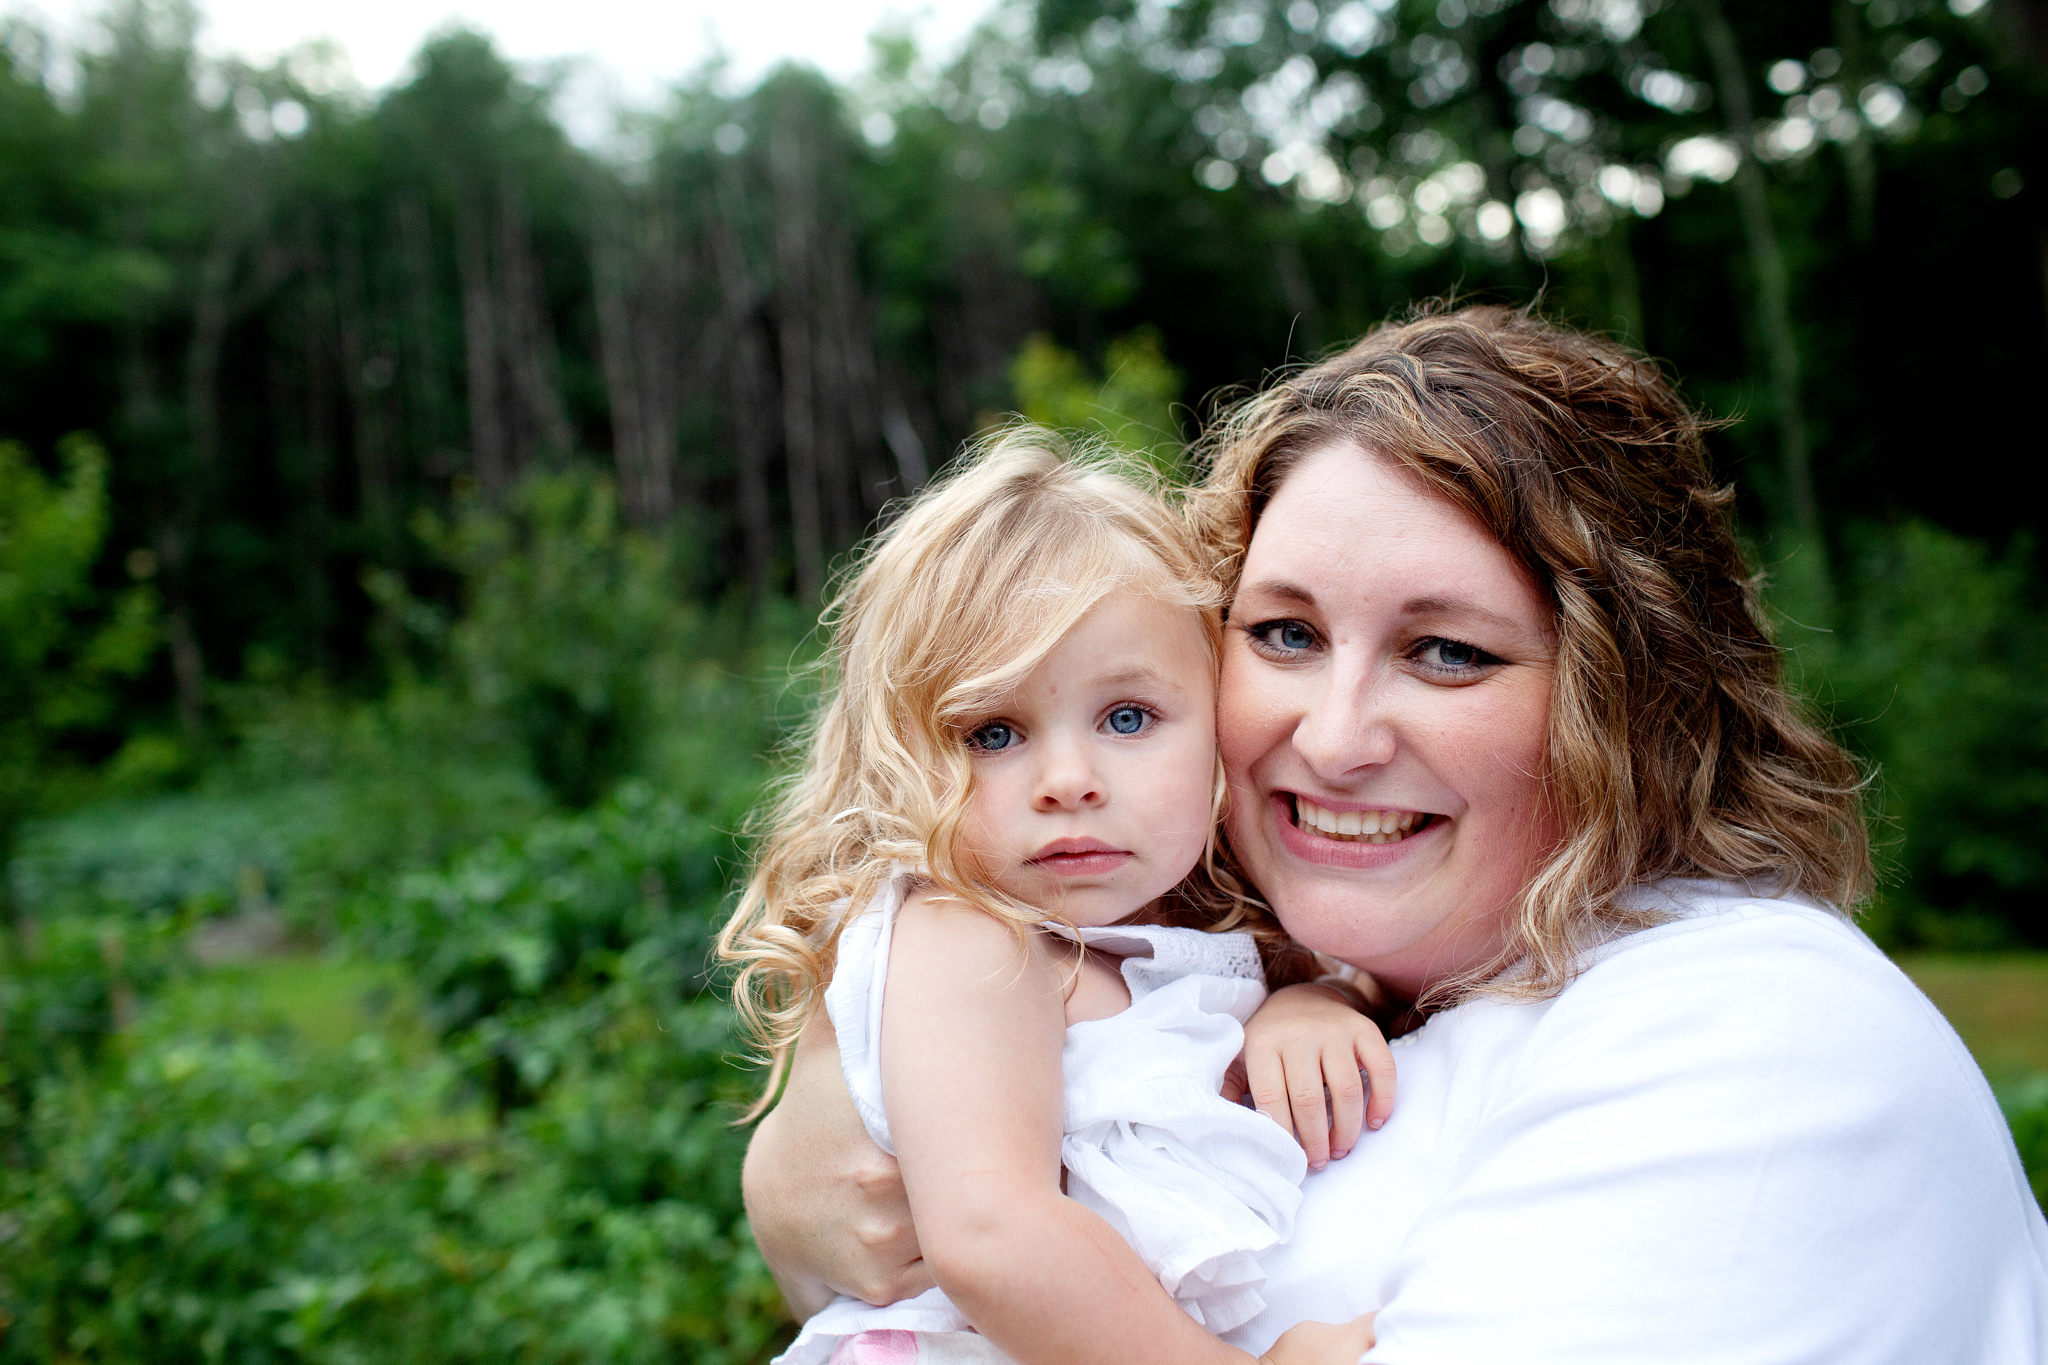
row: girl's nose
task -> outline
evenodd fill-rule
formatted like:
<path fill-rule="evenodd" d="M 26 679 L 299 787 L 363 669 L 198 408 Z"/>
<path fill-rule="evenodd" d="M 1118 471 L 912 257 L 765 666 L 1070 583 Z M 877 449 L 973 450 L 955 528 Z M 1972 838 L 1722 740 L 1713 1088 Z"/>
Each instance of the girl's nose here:
<path fill-rule="evenodd" d="M 1082 808 L 1102 802 L 1107 796 L 1085 745 L 1052 741 L 1042 749 L 1042 762 L 1034 795 L 1034 806 L 1041 811 Z"/>

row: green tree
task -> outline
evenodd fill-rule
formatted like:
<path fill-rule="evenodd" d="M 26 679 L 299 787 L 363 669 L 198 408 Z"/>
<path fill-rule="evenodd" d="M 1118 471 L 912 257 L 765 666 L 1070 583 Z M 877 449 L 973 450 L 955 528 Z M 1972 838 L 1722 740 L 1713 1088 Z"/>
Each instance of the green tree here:
<path fill-rule="evenodd" d="M 62 740 L 83 728 L 103 724 L 114 705 L 113 683 L 140 671 L 157 645 L 155 599 L 150 589 L 134 586 L 107 600 L 95 598 L 89 578 L 107 528 L 106 457 L 89 437 L 74 436 L 62 443 L 63 478 L 46 478 L 20 444 L 0 441 L 0 867 L 9 859 L 20 820 L 35 809 Z"/>

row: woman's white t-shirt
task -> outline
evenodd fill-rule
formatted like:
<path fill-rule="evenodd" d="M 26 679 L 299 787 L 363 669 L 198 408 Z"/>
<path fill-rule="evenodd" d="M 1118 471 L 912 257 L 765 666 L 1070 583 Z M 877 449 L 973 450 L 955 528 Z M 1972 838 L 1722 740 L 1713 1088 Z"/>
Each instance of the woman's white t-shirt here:
<path fill-rule="evenodd" d="M 1559 996 L 1535 1003 L 1471 1000 L 1397 1042 L 1398 1106 L 1387 1126 L 1307 1181 L 1293 1240 L 1265 1257 L 1267 1312 L 1227 1337 L 1257 1354 L 1293 1322 L 1379 1312 L 1370 1365 L 1708 1365 L 1795 1362 L 2040 1362 L 2048 1359 L 2048 1234 L 1997 1106 L 1977 1066 L 1936 1008 L 1859 931 L 1829 911 L 1712 882 L 1667 882 L 1636 894 L 1674 919 L 1609 943 Z"/>

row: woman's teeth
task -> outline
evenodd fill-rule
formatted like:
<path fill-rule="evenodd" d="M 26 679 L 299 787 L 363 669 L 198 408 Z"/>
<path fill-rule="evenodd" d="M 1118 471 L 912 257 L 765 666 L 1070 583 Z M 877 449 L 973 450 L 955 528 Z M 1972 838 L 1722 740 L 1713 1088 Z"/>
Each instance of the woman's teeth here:
<path fill-rule="evenodd" d="M 1422 812 L 1389 810 L 1333 811 L 1323 808 L 1304 798 L 1295 796 L 1296 825 L 1329 837 L 1350 842 L 1391 843 L 1406 837 L 1430 817 Z"/>

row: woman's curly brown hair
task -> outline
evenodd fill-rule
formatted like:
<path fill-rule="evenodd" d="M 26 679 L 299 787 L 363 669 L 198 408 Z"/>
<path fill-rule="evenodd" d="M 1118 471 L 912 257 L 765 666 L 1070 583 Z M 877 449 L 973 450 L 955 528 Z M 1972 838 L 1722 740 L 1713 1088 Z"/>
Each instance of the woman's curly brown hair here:
<path fill-rule="evenodd" d="M 1730 522 L 1731 489 L 1715 485 L 1702 438 L 1707 427 L 1651 360 L 1619 344 L 1547 322 L 1526 309 L 1432 304 L 1223 412 L 1195 451 L 1208 472 L 1190 510 L 1230 591 L 1261 514 L 1294 465 L 1313 450 L 1343 441 L 1396 463 L 1491 530 L 1554 603 L 1558 653 L 1548 747 L 1548 789 L 1565 835 L 1528 885 L 1502 958 L 1431 993 L 1441 1001 L 1519 961 L 1501 987 L 1519 994 L 1550 995 L 1569 981 L 1590 945 L 1653 918 L 1622 903 L 1626 888 L 1668 877 L 1729 878 L 1854 909 L 1872 884 L 1859 764 L 1820 729 L 1784 684 L 1782 665 Z"/>

